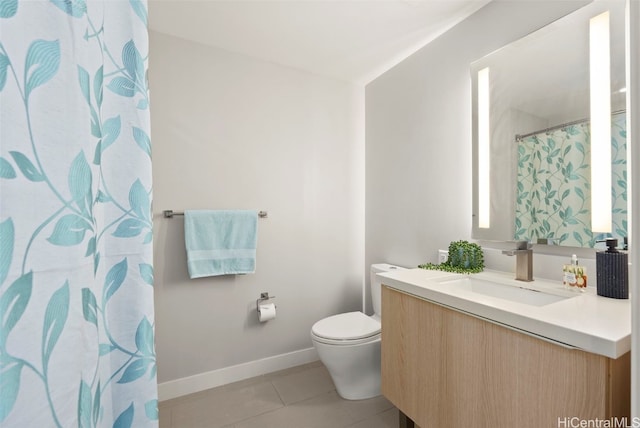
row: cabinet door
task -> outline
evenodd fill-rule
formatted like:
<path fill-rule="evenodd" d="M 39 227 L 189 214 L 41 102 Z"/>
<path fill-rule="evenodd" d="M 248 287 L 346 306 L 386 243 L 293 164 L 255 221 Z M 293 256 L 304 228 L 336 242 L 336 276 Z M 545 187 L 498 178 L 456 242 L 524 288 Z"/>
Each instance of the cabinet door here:
<path fill-rule="evenodd" d="M 382 393 L 422 428 L 439 427 L 517 427 L 525 428 L 558 427 L 559 418 L 603 419 L 610 416 L 609 406 L 613 399 L 609 381 L 611 360 L 605 357 L 559 346 L 388 288 L 383 286 L 382 349 Z"/>

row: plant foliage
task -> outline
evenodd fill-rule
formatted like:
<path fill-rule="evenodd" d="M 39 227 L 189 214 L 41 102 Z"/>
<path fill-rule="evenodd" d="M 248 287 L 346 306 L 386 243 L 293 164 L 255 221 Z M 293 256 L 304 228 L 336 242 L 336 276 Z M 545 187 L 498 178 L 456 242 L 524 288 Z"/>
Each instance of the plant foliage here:
<path fill-rule="evenodd" d="M 478 244 L 468 242 L 460 239 L 460 241 L 451 242 L 448 249 L 448 258 L 446 262 L 439 264 L 428 263 L 419 265 L 419 268 L 430 270 L 438 270 L 447 272 L 464 273 L 477 273 L 483 271 L 484 267 L 484 261 L 482 249 Z"/>

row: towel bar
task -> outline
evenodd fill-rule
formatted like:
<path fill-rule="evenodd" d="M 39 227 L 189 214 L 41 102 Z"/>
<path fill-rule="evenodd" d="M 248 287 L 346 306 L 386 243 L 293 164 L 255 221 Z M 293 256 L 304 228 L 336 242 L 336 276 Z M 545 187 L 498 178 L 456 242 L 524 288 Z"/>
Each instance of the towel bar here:
<path fill-rule="evenodd" d="M 172 210 L 164 210 L 162 215 L 166 218 L 171 218 L 174 216 L 183 216 L 185 212 L 175 212 Z M 258 213 L 258 217 L 261 218 L 267 218 L 269 214 L 265 211 L 259 211 Z"/>

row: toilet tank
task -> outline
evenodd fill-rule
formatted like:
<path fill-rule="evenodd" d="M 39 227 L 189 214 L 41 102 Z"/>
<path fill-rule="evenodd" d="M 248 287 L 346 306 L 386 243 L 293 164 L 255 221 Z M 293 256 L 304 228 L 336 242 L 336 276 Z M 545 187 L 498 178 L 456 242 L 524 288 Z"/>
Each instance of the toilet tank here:
<path fill-rule="evenodd" d="M 381 263 L 377 264 L 372 264 L 370 270 L 370 277 L 371 289 L 372 303 L 374 311 L 374 315 L 381 317 L 381 286 L 382 284 L 379 279 L 376 275 L 378 273 L 387 272 L 399 269 L 404 269 L 404 268 L 397 266 L 385 263 Z"/>

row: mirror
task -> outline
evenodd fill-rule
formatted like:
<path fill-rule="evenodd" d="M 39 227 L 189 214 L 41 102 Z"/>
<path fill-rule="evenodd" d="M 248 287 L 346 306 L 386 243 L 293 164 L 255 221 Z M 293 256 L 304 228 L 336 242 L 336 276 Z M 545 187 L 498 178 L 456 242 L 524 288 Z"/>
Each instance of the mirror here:
<path fill-rule="evenodd" d="M 536 243 L 592 248 L 597 240 L 612 236 L 618 238 L 620 243 L 627 234 L 626 145 L 624 18 L 626 3 L 622 0 L 594 2 L 471 64 L 473 116 L 473 238 L 483 240 L 529 240 Z M 591 230 L 591 196 L 593 184 L 591 180 L 590 65 L 590 19 L 607 11 L 609 12 L 611 100 L 611 195 L 612 230 L 609 234 Z M 490 172 L 483 183 L 481 156 L 483 143 L 487 149 Z M 483 187 L 491 194 L 488 205 L 483 205 Z M 488 86 L 483 96 L 483 74 Z M 478 103 L 484 104 L 487 108 L 478 108 Z M 481 222 L 488 216 L 488 225 Z"/>

